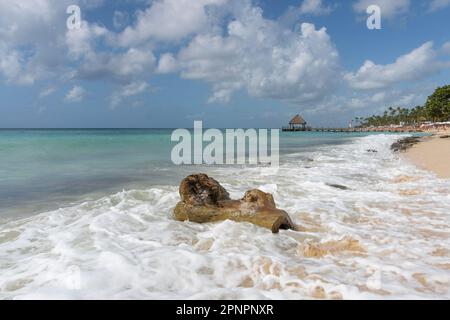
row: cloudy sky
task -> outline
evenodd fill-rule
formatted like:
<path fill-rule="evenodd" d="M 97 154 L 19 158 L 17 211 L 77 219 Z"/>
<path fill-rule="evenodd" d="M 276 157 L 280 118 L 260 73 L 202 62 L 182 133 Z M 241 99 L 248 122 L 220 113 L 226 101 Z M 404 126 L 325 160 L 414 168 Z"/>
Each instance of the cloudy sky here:
<path fill-rule="evenodd" d="M 379 112 L 389 106 L 412 107 L 423 103 L 436 86 L 450 83 L 450 0 L 355 0 L 347 1 L 313 0 L 110 0 L 0 0 L 0 127 L 191 127 L 194 120 L 202 120 L 207 127 L 279 127 L 295 114 L 300 113 L 314 126 L 346 125 L 351 118 Z M 367 7 L 373 3 L 382 8 L 382 30 L 370 30 L 366 27 Z M 81 9 L 81 28 L 67 29 L 67 7 L 77 4 Z"/>

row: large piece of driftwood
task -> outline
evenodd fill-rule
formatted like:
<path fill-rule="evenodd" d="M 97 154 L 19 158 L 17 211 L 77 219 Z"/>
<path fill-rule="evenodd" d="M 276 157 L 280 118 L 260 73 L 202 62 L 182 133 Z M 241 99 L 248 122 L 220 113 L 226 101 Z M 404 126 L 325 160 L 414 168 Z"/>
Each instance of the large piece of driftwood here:
<path fill-rule="evenodd" d="M 273 233 L 277 233 L 281 229 L 295 229 L 295 226 L 286 212 L 282 210 L 277 209 L 272 195 L 259 190 L 253 190 L 247 191 L 242 199 L 238 200 L 234 200 L 230 199 L 228 192 L 215 180 L 204 174 L 194 174 L 186 178 L 182 181 L 179 189 L 181 200 L 176 206 L 174 210 L 175 218 L 180 221 L 189 221 L 199 223 L 206 223 L 226 220 L 230 220 L 238 222 L 249 222 L 261 227 L 270 229 Z"/>

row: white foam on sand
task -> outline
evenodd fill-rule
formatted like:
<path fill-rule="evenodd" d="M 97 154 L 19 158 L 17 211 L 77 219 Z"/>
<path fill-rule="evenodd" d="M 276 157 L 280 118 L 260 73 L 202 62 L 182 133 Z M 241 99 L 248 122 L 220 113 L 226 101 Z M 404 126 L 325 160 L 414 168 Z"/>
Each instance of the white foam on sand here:
<path fill-rule="evenodd" d="M 222 183 L 235 198 L 241 197 L 246 190 L 257 187 L 273 193 L 278 206 L 289 212 L 294 221 L 302 227 L 302 232 L 284 231 L 274 235 L 267 230 L 248 224 L 228 221 L 212 224 L 180 223 L 172 219 L 171 211 L 179 198 L 176 186 L 163 186 L 146 190 L 126 191 L 97 200 L 0 225 L 0 299 L 226 299 L 312 299 L 316 298 L 345 299 L 450 299 L 450 180 L 443 180 L 409 165 L 388 149 L 397 137 L 380 135 L 355 139 L 346 145 L 320 147 L 313 152 L 290 155 L 278 170 L 271 168 L 213 168 L 208 173 Z M 350 190 L 342 190 L 331 185 L 346 186 Z M 375 148 L 378 152 L 366 152 Z"/>

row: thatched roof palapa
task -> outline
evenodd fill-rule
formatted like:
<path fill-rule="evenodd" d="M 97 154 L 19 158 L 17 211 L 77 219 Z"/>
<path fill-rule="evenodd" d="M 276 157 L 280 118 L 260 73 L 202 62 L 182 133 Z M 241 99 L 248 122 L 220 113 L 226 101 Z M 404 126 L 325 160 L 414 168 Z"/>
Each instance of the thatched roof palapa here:
<path fill-rule="evenodd" d="M 300 115 L 296 115 L 289 123 L 291 125 L 302 125 L 306 124 L 306 122 Z"/>

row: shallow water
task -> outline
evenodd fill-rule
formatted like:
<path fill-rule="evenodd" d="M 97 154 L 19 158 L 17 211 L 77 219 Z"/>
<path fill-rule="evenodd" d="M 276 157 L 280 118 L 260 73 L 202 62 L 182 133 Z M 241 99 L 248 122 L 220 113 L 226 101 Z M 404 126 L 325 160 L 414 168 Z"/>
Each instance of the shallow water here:
<path fill-rule="evenodd" d="M 22 217 L 79 203 L 87 199 L 94 200 L 123 190 L 142 189 L 160 185 L 176 185 L 187 175 L 196 170 L 208 170 L 208 168 L 173 165 L 170 158 L 172 148 L 177 143 L 171 142 L 171 129 L 114 129 L 80 130 L 0 130 L 0 217 Z M 284 154 L 308 150 L 317 146 L 328 144 L 334 145 L 344 143 L 356 135 L 338 134 L 296 133 L 283 133 L 281 137 L 281 161 L 284 161 Z"/>
<path fill-rule="evenodd" d="M 180 181 L 156 182 L 149 186 L 116 193 L 21 219 L 8 217 L 0 225 L 0 298 L 13 299 L 44 298 L 90 299 L 94 298 L 117 299 L 324 299 L 450 299 L 450 180 L 438 180 L 433 174 L 419 170 L 392 153 L 388 147 L 399 137 L 387 135 L 378 135 L 362 137 L 348 136 L 340 139 L 322 136 L 319 143 L 298 145 L 299 137 L 289 136 L 282 137 L 282 161 L 279 169 L 264 167 L 218 167 L 196 168 L 209 174 L 221 182 L 236 199 L 252 187 L 273 193 L 278 207 L 285 209 L 302 228 L 302 232 L 282 231 L 276 235 L 250 224 L 227 221 L 213 224 L 180 223 L 172 220 L 171 211 L 178 200 L 177 185 Z M 164 173 L 170 171 L 174 180 L 193 168 L 187 167 L 176 169 L 160 168 Z M 328 184 L 338 184 L 350 188 L 342 191 Z M 367 149 L 376 149 L 378 153 L 368 153 Z"/>

